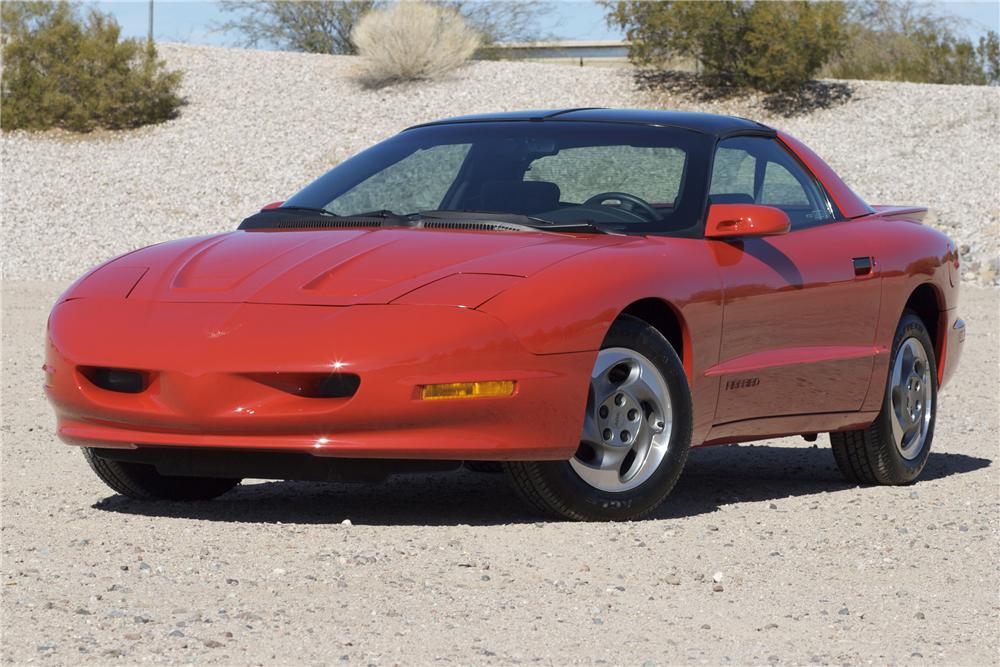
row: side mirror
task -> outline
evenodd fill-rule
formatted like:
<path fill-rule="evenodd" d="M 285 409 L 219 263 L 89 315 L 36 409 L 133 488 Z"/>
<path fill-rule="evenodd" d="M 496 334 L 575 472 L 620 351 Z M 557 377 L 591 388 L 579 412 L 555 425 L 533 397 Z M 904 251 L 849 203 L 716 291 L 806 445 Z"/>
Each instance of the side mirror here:
<path fill-rule="evenodd" d="M 786 213 L 775 207 L 751 204 L 710 204 L 705 232 L 705 238 L 721 239 L 737 237 L 753 237 L 786 234 L 790 229 L 790 222 Z"/>

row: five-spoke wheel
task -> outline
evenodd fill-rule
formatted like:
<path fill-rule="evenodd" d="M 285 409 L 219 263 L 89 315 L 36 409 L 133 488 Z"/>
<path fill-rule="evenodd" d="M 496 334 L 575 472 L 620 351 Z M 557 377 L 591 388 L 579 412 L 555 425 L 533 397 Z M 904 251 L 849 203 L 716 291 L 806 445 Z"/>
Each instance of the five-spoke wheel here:
<path fill-rule="evenodd" d="M 658 467 L 669 446 L 673 416 L 669 389 L 662 374 L 650 360 L 638 352 L 627 348 L 608 348 L 600 351 L 593 371 L 580 449 L 570 463 L 577 474 L 591 486 L 606 492 L 621 492 L 637 487 L 647 480 Z"/>
<path fill-rule="evenodd" d="M 891 407 L 891 421 L 894 441 L 904 459 L 911 460 L 919 455 L 926 440 L 933 408 L 933 400 L 929 361 L 923 345 L 913 336 L 905 340 L 899 349 L 892 369 L 888 399 Z"/>
<path fill-rule="evenodd" d="M 623 316 L 615 322 L 606 338 L 593 367 L 579 448 L 569 461 L 512 462 L 505 465 L 522 497 L 548 513 L 579 520 L 623 520 L 637 518 L 651 511 L 663 501 L 676 483 L 685 462 L 691 439 L 691 399 L 686 376 L 678 355 L 661 333 L 647 323 L 629 316 Z"/>
<path fill-rule="evenodd" d="M 830 433 L 830 439 L 838 466 L 847 479 L 866 484 L 905 484 L 914 481 L 923 469 L 929 456 L 935 421 L 937 381 L 934 347 L 924 322 L 914 313 L 906 311 L 900 321 L 893 342 L 882 410 L 874 422 L 867 429 Z"/>

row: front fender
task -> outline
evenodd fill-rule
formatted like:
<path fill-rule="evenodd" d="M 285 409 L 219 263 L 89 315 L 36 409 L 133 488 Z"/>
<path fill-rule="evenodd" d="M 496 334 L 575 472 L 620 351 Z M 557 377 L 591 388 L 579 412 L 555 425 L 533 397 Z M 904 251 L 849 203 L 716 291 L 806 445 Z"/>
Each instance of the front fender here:
<path fill-rule="evenodd" d="M 715 363 L 721 326 L 722 304 L 721 280 L 713 258 L 702 239 L 641 238 L 616 246 L 603 248 L 560 262 L 519 283 L 478 308 L 501 319 L 530 351 L 539 354 L 547 354 L 598 350 L 614 319 L 630 304 L 642 299 L 657 298 L 671 305 L 681 320 L 696 348 L 709 348 L 715 351 L 703 359 Z"/>
<path fill-rule="evenodd" d="M 614 320 L 631 304 L 644 299 L 655 298 L 669 305 L 680 320 L 685 350 L 677 350 L 683 357 L 694 404 L 693 443 L 697 445 L 704 441 L 712 422 L 719 389 L 719 377 L 707 377 L 704 371 L 718 363 L 722 321 L 722 286 L 716 263 L 702 239 L 635 238 L 622 245 L 600 249 L 556 264 L 521 282 L 484 304 L 480 309 L 501 319 L 526 348 L 539 355 L 598 350 Z"/>

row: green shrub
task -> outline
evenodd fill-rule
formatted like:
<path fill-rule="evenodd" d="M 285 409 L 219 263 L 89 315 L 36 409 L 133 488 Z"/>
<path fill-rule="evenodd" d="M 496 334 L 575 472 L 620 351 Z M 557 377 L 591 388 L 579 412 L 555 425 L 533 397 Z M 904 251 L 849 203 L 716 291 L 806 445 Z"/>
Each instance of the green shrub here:
<path fill-rule="evenodd" d="M 604 2 L 609 11 L 608 21 L 624 29 L 630 42 L 629 57 L 634 63 L 646 67 L 658 67 L 677 58 L 689 57 L 696 61 L 705 80 L 716 85 L 747 86 L 767 91 L 790 90 L 801 86 L 815 76 L 824 63 L 840 48 L 844 34 L 845 9 L 842 2 L 777 2 L 730 0 L 716 2 L 620 0 Z"/>
<path fill-rule="evenodd" d="M 0 98 L 0 125 L 4 130 L 21 129 L 41 130 L 55 127 L 84 132 L 97 128 L 122 129 L 163 121 L 174 116 L 182 100 L 177 94 L 181 73 L 166 71 L 153 46 L 130 40 L 120 41 L 120 28 L 110 16 L 92 10 L 83 21 L 68 3 L 64 0 L 57 2 L 5 2 L 1 4 L 3 40 L 2 94 Z"/>
<path fill-rule="evenodd" d="M 829 63 L 824 73 L 836 78 L 890 80 L 945 84 L 997 85 L 998 81 L 998 35 L 992 31 L 975 43 L 956 34 L 958 26 L 954 20 L 934 14 L 928 6 L 905 0 L 860 0 L 851 4 L 847 48 Z"/>

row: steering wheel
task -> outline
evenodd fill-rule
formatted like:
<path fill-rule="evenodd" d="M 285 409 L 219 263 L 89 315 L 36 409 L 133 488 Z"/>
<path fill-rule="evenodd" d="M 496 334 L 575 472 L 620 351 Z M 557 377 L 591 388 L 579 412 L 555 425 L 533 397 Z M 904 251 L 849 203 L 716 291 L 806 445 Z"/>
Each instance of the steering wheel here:
<path fill-rule="evenodd" d="M 652 222 L 658 220 L 659 216 L 649 203 L 637 196 L 628 193 L 611 191 L 598 194 L 589 198 L 584 202 L 583 206 L 596 205 L 603 205 L 603 202 L 614 199 L 619 201 L 624 204 L 627 211 L 633 214 L 647 219 Z"/>

